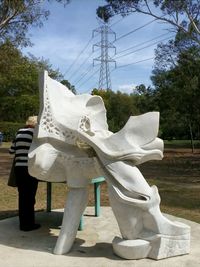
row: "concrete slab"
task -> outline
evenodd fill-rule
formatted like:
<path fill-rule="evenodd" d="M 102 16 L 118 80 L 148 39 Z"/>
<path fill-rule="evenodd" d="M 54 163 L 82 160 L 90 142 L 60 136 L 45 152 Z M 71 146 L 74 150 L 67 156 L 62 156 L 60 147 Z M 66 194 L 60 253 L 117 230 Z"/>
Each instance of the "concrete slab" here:
<path fill-rule="evenodd" d="M 101 208 L 101 217 L 94 217 L 94 211 L 93 207 L 88 207 L 85 212 L 84 221 L 84 230 L 78 232 L 76 240 L 71 252 L 65 255 L 53 255 L 52 251 L 55 245 L 63 215 L 62 210 L 56 210 L 50 213 L 40 212 L 36 214 L 37 221 L 43 225 L 39 230 L 28 232 L 22 232 L 18 230 L 18 218 L 16 217 L 3 220 L 0 221 L 0 267 L 68 267 L 75 266 L 79 267 L 86 266 L 92 267 L 96 266 L 107 267 L 113 266 L 150 267 L 167 267 L 171 266 L 176 267 L 195 267 L 200 266 L 200 224 L 168 215 L 170 219 L 179 221 L 190 225 L 192 230 L 191 245 L 191 254 L 158 261 L 149 259 L 135 260 L 124 260 L 113 254 L 111 242 L 115 235 L 120 235 L 119 230 L 115 219 L 110 207 L 105 207 Z"/>

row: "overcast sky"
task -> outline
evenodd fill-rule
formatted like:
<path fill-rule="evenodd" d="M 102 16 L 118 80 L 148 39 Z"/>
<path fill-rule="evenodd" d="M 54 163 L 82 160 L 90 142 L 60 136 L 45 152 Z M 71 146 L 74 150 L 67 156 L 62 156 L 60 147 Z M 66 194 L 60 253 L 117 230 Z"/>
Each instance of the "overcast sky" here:
<path fill-rule="evenodd" d="M 35 46 L 24 49 L 24 53 L 31 53 L 37 57 L 48 59 L 54 68 L 58 68 L 65 76 L 76 88 L 79 93 L 90 92 L 91 88 L 98 87 L 99 73 L 98 61 L 92 68 L 93 59 L 100 56 L 100 52 L 96 46 L 96 51 L 92 53 L 92 46 L 100 41 L 100 35 L 98 34 L 92 38 L 93 30 L 97 29 L 100 25 L 96 17 L 96 10 L 99 5 L 104 5 L 105 1 L 101 0 L 73 0 L 64 8 L 62 4 L 55 3 L 48 5 L 51 13 L 49 17 L 48 21 L 44 22 L 44 26 L 39 29 L 34 28 L 30 30 L 30 37 Z M 134 86 L 143 83 L 147 86 L 151 84 L 150 77 L 154 62 L 154 52 L 158 41 L 169 38 L 173 35 L 166 30 L 168 26 L 157 22 L 152 22 L 152 17 L 133 14 L 122 19 L 121 15 L 114 17 L 110 23 L 111 28 L 116 34 L 117 39 L 113 44 L 116 48 L 116 56 L 114 56 L 114 50 L 110 49 L 108 54 L 116 60 L 117 67 L 114 71 L 114 64 L 110 63 L 112 89 L 130 93 Z M 109 41 L 114 40 L 113 35 L 109 35 Z M 145 26 L 140 29 L 130 33 L 141 26 Z M 121 51 L 129 49 L 122 53 Z M 133 53 L 129 52 L 136 51 Z"/>

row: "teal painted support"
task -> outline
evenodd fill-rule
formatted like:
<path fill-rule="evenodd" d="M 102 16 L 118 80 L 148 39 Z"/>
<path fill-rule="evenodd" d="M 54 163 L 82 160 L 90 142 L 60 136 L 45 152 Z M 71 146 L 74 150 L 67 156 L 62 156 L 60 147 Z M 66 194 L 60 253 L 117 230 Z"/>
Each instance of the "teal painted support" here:
<path fill-rule="evenodd" d="M 95 183 L 94 184 L 94 189 L 95 205 L 95 215 L 96 217 L 100 216 L 100 186 L 101 182 L 97 182 Z"/>
<path fill-rule="evenodd" d="M 101 182 L 105 181 L 105 178 L 103 177 L 96 177 L 98 178 L 94 178 L 91 180 L 91 184 L 98 183 L 96 182 Z"/>
<path fill-rule="evenodd" d="M 95 206 L 95 215 L 96 217 L 100 216 L 100 186 L 103 181 L 105 181 L 105 178 L 103 177 L 98 177 L 96 178 L 95 178 L 91 180 L 91 184 L 94 184 L 94 190 Z"/>
<path fill-rule="evenodd" d="M 78 230 L 81 231 L 83 230 L 83 216 L 82 214 L 80 221 Z"/>
<path fill-rule="evenodd" d="M 51 200 L 52 186 L 51 182 L 47 182 L 47 212 L 51 212 Z"/>
<path fill-rule="evenodd" d="M 100 216 L 100 186 L 103 181 L 105 181 L 105 178 L 103 177 L 98 177 L 91 180 L 91 184 L 94 184 L 94 189 L 95 207 L 95 215 L 96 217 Z M 51 202 L 52 188 L 52 184 L 51 182 L 47 182 L 47 212 L 51 212 Z M 83 230 L 83 216 L 82 214 L 79 226 L 79 230 Z"/>

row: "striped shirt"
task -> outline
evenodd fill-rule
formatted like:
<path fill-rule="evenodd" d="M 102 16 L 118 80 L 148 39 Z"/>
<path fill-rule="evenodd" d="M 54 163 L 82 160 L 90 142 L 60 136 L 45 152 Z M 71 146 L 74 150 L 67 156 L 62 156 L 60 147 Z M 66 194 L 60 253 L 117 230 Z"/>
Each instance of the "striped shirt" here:
<path fill-rule="evenodd" d="M 28 166 L 28 153 L 33 137 L 34 128 L 21 128 L 23 129 L 19 129 L 11 146 L 9 150 L 10 155 L 11 154 L 15 154 L 15 166 Z"/>

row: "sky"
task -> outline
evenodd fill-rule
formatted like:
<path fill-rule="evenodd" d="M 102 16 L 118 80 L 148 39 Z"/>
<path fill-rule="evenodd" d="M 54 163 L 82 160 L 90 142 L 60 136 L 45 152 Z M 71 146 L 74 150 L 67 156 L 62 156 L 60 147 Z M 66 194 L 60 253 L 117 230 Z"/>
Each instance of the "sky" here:
<path fill-rule="evenodd" d="M 39 58 L 49 59 L 54 69 L 58 69 L 71 84 L 74 85 L 78 93 L 89 93 L 92 88 L 98 88 L 100 66 L 98 61 L 94 61 L 93 67 L 93 59 L 100 57 L 100 49 L 94 45 L 99 43 L 101 38 L 100 34 L 96 31 L 101 25 L 96 15 L 96 9 L 100 6 L 105 4 L 105 0 L 71 0 L 70 4 L 65 7 L 55 1 L 45 6 L 50 10 L 50 15 L 47 21 L 45 21 L 43 27 L 30 29 L 29 36 L 34 45 L 23 49 L 24 54 L 30 53 Z M 119 15 L 115 16 L 109 23 L 109 27 L 116 33 L 116 42 L 113 34 L 109 34 L 109 40 L 116 48 L 116 56 L 113 49 L 109 49 L 109 56 L 116 61 L 116 69 L 114 63 L 109 63 L 112 90 L 116 91 L 119 90 L 130 94 L 136 85 L 144 84 L 148 86 L 152 84 L 150 78 L 154 63 L 155 50 L 158 41 L 162 40 L 167 43 L 167 39 L 173 36 L 167 29 L 167 25 L 154 21 L 152 17 L 134 13 L 123 18 Z"/>

